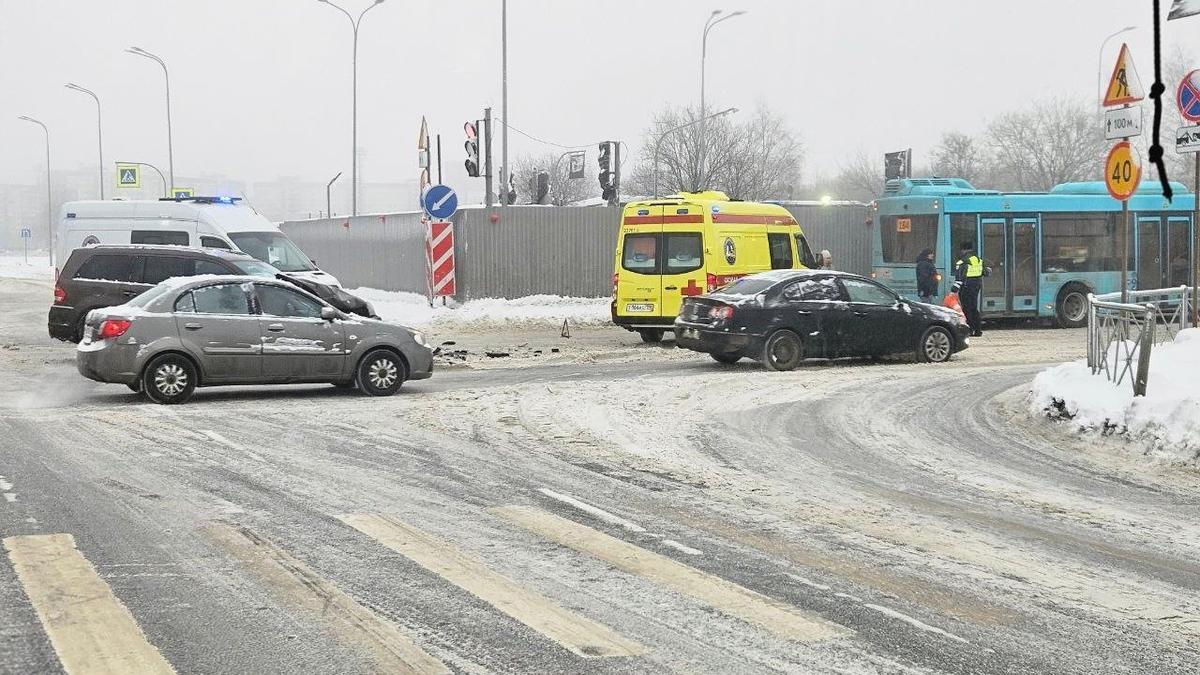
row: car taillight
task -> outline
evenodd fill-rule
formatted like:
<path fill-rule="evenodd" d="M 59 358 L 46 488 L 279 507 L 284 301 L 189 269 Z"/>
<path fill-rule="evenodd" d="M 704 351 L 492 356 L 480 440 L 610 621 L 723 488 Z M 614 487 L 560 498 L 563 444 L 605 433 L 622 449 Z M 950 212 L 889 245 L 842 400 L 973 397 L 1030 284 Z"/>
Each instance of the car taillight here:
<path fill-rule="evenodd" d="M 708 313 L 708 316 L 718 321 L 728 321 L 733 317 L 734 311 L 734 307 L 727 305 L 722 305 L 711 308 Z"/>
<path fill-rule="evenodd" d="M 619 273 L 614 273 L 612 277 L 612 281 L 613 293 L 614 297 L 617 295 L 619 279 Z"/>
<path fill-rule="evenodd" d="M 101 323 L 98 335 L 98 339 L 113 339 L 121 336 L 128 330 L 132 322 L 128 320 L 106 320 Z"/>
<path fill-rule="evenodd" d="M 67 296 L 66 291 L 60 286 L 55 285 L 54 290 L 54 304 L 62 304 L 66 302 Z"/>
<path fill-rule="evenodd" d="M 706 287 L 708 292 L 712 292 L 718 288 L 718 277 L 712 273 L 708 273 L 706 276 Z"/>

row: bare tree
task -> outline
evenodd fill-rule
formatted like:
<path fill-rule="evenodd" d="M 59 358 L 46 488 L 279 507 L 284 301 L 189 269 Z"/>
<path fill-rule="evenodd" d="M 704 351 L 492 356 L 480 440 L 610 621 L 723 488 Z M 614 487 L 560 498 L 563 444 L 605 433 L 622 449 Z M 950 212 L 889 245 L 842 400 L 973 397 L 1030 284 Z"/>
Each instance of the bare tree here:
<path fill-rule="evenodd" d="M 970 136 L 959 132 L 945 132 L 932 152 L 933 160 L 931 170 L 936 176 L 962 178 L 975 185 L 984 178 L 986 162 L 985 152 L 981 144 Z"/>
<path fill-rule="evenodd" d="M 543 171 L 549 174 L 548 204 L 558 206 L 568 205 L 599 195 L 599 182 L 587 179 L 591 176 L 586 170 L 583 178 L 573 179 L 569 178 L 570 166 L 569 156 L 556 151 L 533 156 L 526 155 L 519 158 L 513 163 L 513 173 L 518 192 L 524 196 L 517 201 L 529 203 L 535 195 L 532 189 L 538 173 Z"/>
<path fill-rule="evenodd" d="M 1176 45 L 1165 56 L 1163 63 L 1163 76 L 1167 91 L 1163 97 L 1163 105 L 1164 109 L 1162 131 L 1165 151 L 1164 158 L 1169 178 L 1173 181 L 1182 181 L 1191 191 L 1195 177 L 1194 158 L 1192 154 L 1179 154 L 1171 147 L 1174 137 L 1174 128 L 1169 120 L 1179 120 L 1179 124 L 1192 124 L 1184 121 L 1178 110 L 1174 93 L 1178 84 L 1193 68 L 1194 60 L 1186 50 Z M 1151 170 L 1144 175 L 1143 180 L 1158 180 L 1157 171 Z M 1149 134 L 1150 121 L 1148 116 L 1144 123 L 1144 134 Z M 1173 110 L 1177 115 L 1170 115 Z"/>
<path fill-rule="evenodd" d="M 840 166 L 840 170 L 832 183 L 836 188 L 835 196 L 840 199 L 851 199 L 868 202 L 878 198 L 883 195 L 884 179 L 884 164 L 882 152 L 873 159 L 860 149 L 847 163 Z"/>
<path fill-rule="evenodd" d="M 1001 188 L 1028 191 L 1046 190 L 1059 183 L 1099 178 L 1106 146 L 1102 135 L 1096 133 L 1099 123 L 1094 107 L 1084 102 L 1061 99 L 1047 99 L 1025 110 L 1004 114 L 990 124 L 987 133 L 988 146 L 993 156 L 992 163 L 997 172 L 996 180 Z"/>

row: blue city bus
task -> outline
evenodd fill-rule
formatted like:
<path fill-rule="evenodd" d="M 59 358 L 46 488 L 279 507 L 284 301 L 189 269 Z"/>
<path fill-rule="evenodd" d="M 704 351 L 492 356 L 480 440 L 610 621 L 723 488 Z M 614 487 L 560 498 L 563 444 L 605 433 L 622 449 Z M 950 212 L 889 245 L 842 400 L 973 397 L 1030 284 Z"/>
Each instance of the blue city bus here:
<path fill-rule="evenodd" d="M 984 280 L 980 306 L 984 317 L 1054 318 L 1060 327 L 1079 327 L 1087 322 L 1086 294 L 1120 291 L 1121 204 L 1109 196 L 1102 182 L 1064 183 L 1045 193 L 1009 193 L 977 189 L 961 178 L 913 178 L 887 181 L 884 196 L 875 202 L 873 214 L 873 277 L 908 298 L 916 299 L 915 263 L 923 248 L 935 250 L 935 263 L 942 274 L 940 293 L 944 297 L 953 281 L 953 264 L 963 241 L 972 241 L 992 272 Z M 1174 201 L 1167 202 L 1157 181 L 1146 179 L 1129 201 L 1130 233 L 1128 284 L 1130 289 L 1153 289 L 1191 284 L 1194 267 L 1193 220 L 1195 197 L 1180 183 L 1172 183 Z"/>

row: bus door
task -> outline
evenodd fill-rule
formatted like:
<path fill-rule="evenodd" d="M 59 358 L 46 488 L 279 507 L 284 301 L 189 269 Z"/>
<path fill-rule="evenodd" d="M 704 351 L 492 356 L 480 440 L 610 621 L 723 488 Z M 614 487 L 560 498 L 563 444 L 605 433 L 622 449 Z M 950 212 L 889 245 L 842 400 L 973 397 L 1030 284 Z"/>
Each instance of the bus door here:
<path fill-rule="evenodd" d="M 1139 217 L 1137 221 L 1136 288 L 1140 290 L 1164 288 L 1185 285 L 1189 282 L 1191 266 L 1190 244 L 1191 236 L 1189 219 L 1182 217 L 1153 217 Z"/>
<path fill-rule="evenodd" d="M 1007 313 L 1036 312 L 1038 289 L 1037 222 L 1035 218 L 983 218 L 981 222 L 981 256 L 992 269 L 991 274 L 984 279 L 981 306 L 983 312 Z"/>

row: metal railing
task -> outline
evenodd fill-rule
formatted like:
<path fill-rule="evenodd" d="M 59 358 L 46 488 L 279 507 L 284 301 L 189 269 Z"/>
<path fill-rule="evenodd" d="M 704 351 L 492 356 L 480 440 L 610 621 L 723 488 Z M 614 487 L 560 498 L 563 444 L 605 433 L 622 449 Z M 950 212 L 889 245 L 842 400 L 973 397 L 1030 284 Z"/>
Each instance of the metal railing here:
<path fill-rule="evenodd" d="M 1178 331 L 1188 327 L 1191 316 L 1190 298 L 1191 290 L 1187 285 L 1174 288 L 1133 291 L 1125 293 L 1129 302 L 1121 303 L 1121 292 L 1088 296 L 1087 362 L 1093 374 L 1102 374 L 1117 386 L 1130 377 L 1135 396 L 1145 396 L 1151 353 L 1154 345 L 1173 340 Z"/>

